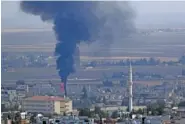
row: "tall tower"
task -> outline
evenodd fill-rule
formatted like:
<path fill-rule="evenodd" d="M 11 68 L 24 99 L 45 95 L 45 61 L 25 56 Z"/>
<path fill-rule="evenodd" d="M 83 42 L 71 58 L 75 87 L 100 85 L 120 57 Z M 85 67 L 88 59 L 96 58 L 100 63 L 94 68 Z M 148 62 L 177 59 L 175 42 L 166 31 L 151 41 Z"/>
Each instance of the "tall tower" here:
<path fill-rule="evenodd" d="M 133 84 L 132 79 L 132 67 L 131 62 L 129 68 L 129 73 L 128 86 L 128 90 L 129 94 L 128 92 L 129 96 L 129 104 L 128 109 L 129 107 L 129 112 L 132 112 L 133 108 L 133 103 L 132 99 L 133 101 L 132 87 Z"/>

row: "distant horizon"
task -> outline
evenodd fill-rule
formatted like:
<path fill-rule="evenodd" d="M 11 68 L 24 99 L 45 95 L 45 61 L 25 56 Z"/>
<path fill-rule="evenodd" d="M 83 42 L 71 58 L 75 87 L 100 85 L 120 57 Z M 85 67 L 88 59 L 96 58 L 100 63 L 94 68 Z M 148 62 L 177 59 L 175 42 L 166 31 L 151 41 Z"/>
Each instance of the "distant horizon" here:
<path fill-rule="evenodd" d="M 166 2 L 154 1 L 156 2 L 143 1 L 141 2 L 131 1 L 130 4 L 132 6 L 136 13 L 136 17 L 135 22 L 136 28 L 185 28 L 185 6 L 185 1 L 178 2 L 174 1 Z M 23 28 L 21 29 L 36 28 L 52 28 L 52 24 L 43 22 L 41 21 L 40 17 L 27 14 L 21 11 L 19 7 L 19 1 L 2 1 L 2 29 L 16 29 Z M 12 7 L 11 8 L 11 9 L 8 8 Z M 24 20 L 29 20 L 27 21 Z"/>
<path fill-rule="evenodd" d="M 40 32 L 45 31 L 52 32 L 53 31 L 52 26 L 50 27 L 45 28 L 47 27 L 37 27 L 39 28 L 34 27 L 20 28 L 22 27 L 10 28 L 2 28 L 1 31 L 3 33 L 10 33 L 8 32 L 12 33 L 16 32 L 14 33 L 19 32 Z M 146 30 L 154 29 L 152 30 L 157 29 L 169 29 L 167 28 L 172 29 L 185 29 L 185 27 L 180 27 L 182 28 L 176 27 L 178 28 L 174 27 L 171 28 L 167 27 L 162 28 L 164 27 L 157 27 L 153 28 L 155 27 L 152 28 L 148 27 L 149 28 L 142 27 L 138 27 L 135 29 L 138 29 L 143 30 L 141 29 Z"/>

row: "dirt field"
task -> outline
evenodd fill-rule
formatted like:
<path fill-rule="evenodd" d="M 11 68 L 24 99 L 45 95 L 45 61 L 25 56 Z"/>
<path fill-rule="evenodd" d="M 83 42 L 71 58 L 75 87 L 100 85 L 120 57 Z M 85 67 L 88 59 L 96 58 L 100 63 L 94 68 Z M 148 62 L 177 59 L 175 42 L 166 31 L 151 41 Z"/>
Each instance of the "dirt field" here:
<path fill-rule="evenodd" d="M 151 86 L 160 85 L 163 83 L 160 81 L 134 81 L 133 83 L 138 84 Z"/>
<path fill-rule="evenodd" d="M 13 72 L 2 72 L 2 83 L 8 80 L 13 81 L 20 80 L 18 79 L 29 80 L 41 79 L 47 80 L 51 80 L 60 79 L 60 78 L 56 69 L 54 68 L 23 68 L 21 69 L 17 69 Z M 103 74 L 104 72 L 107 76 L 111 76 L 113 72 L 123 72 L 128 73 L 128 69 L 127 67 L 123 67 L 119 66 L 121 67 L 103 67 L 95 68 L 87 70 L 83 69 L 75 70 L 77 71 L 68 78 L 74 78 L 79 77 L 77 78 L 95 79 L 100 78 L 104 79 Z M 185 68 L 185 66 L 171 66 L 167 67 L 153 66 L 134 66 L 133 68 L 133 72 L 153 73 L 155 73 L 163 75 L 172 75 L 176 76 L 181 74 L 182 68 Z"/>
<path fill-rule="evenodd" d="M 147 36 L 145 36 L 135 35 L 129 38 L 124 39 L 124 41 L 120 41 L 110 44 L 110 46 L 106 46 L 100 49 L 100 52 L 98 47 L 101 46 L 96 42 L 94 43 L 89 45 L 85 44 L 80 44 L 81 57 L 82 56 L 89 56 L 90 52 L 95 52 L 99 51 L 99 55 L 101 53 L 108 53 L 108 51 L 111 55 L 112 56 L 117 58 L 110 58 L 113 59 L 118 59 L 121 57 L 129 57 L 127 56 L 134 57 L 161 57 L 161 59 L 168 60 L 172 60 L 177 58 L 182 55 L 185 51 L 185 44 L 184 40 L 185 38 L 185 34 L 183 33 L 154 33 L 154 34 Z M 5 52 L 38 52 L 36 51 L 43 52 L 49 52 L 53 53 L 54 51 L 55 45 L 57 41 L 56 40 L 54 32 L 51 31 L 51 29 L 7 29 L 2 31 L 2 51 Z M 93 59 L 95 58 L 90 58 Z"/>
<path fill-rule="evenodd" d="M 2 29 L 2 31 L 0 32 L 5 33 L 12 33 L 25 32 L 38 32 L 49 31 L 53 31 L 50 29 L 44 29 L 38 28 L 40 29 L 34 29 L 36 28 L 32 29 L 31 28 L 29 29 Z"/>

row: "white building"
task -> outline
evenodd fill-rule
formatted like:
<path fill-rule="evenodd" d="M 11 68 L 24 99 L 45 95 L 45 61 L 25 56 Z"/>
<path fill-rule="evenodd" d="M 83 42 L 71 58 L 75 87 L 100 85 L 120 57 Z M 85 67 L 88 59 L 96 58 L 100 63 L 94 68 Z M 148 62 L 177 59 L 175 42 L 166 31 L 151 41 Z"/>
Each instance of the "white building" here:
<path fill-rule="evenodd" d="M 28 112 L 48 113 L 52 113 L 51 114 L 55 113 L 59 114 L 68 113 L 72 112 L 72 101 L 68 99 L 60 98 L 62 97 L 46 96 L 32 96 L 34 97 L 30 97 L 23 100 L 22 106 L 23 110 L 27 111 Z"/>
<path fill-rule="evenodd" d="M 9 95 L 9 100 L 12 101 L 16 99 L 17 99 L 17 91 L 13 89 L 11 90 L 9 90 L 7 91 Z"/>

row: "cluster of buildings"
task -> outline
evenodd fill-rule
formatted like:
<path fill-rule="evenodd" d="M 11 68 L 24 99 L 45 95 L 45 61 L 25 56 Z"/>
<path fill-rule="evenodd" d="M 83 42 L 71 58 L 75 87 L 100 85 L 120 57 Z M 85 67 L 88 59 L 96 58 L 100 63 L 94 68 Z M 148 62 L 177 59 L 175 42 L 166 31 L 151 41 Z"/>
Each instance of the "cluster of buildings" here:
<path fill-rule="evenodd" d="M 21 100 L 21 99 L 26 97 L 28 92 L 29 92 L 29 86 L 27 84 L 23 83 L 17 83 L 16 85 L 8 86 L 4 86 L 2 83 L 1 91 L 2 101 L 6 102 L 10 101 L 14 101 Z"/>
<path fill-rule="evenodd" d="M 149 86 L 151 85 L 143 85 L 136 83 L 129 83 L 127 82 L 132 82 L 132 68 L 130 67 L 129 73 L 127 77 L 128 77 L 129 81 L 127 81 L 123 82 L 123 85 L 111 86 L 92 84 L 96 82 L 92 82 L 91 84 L 85 83 L 77 84 L 69 84 L 67 88 L 69 94 L 68 95 L 73 101 L 73 106 L 76 107 L 76 102 L 77 104 L 79 100 L 79 102 L 82 107 L 84 106 L 80 102 L 82 95 L 82 91 L 84 87 L 87 89 L 88 97 L 92 103 L 92 104 L 97 103 L 102 103 L 106 105 L 128 106 L 129 101 L 135 106 L 145 106 L 148 104 L 155 102 L 159 100 L 164 100 L 169 98 L 169 96 L 174 98 L 176 102 L 177 101 L 182 101 L 185 95 L 185 93 L 183 89 L 185 89 L 185 84 L 184 86 L 183 81 L 175 81 L 165 82 L 161 84 L 157 85 Z M 48 82 L 44 83 L 37 83 L 33 84 L 33 83 L 29 84 L 23 83 L 18 83 L 14 86 L 6 86 L 2 85 L 2 91 L 1 89 L 2 98 L 1 96 L 3 103 L 5 103 L 15 101 L 20 101 L 27 97 L 36 96 L 42 96 L 46 95 L 51 96 L 63 96 L 64 93 L 61 91 L 60 84 Z M 129 95 L 128 91 L 132 91 Z M 130 100 L 130 96 L 132 97 L 132 101 Z M 85 82 L 89 82 L 88 80 Z M 131 90 L 133 87 L 133 91 Z M 176 96 L 174 95 L 172 94 L 176 94 Z"/>
<path fill-rule="evenodd" d="M 64 92 L 63 94 L 60 90 L 59 84 L 54 85 L 51 83 L 29 85 L 24 83 L 20 81 L 13 87 L 7 87 L 3 86 L 1 92 L 2 104 L 6 106 L 12 107 L 14 102 L 15 105 L 19 105 L 17 109 L 31 113 L 46 113 L 51 114 L 64 115 L 69 114 L 74 115 L 74 113 L 78 116 L 78 112 L 76 108 L 81 108 L 88 107 L 92 112 L 96 105 L 101 108 L 101 111 L 105 111 L 111 113 L 117 111 L 126 114 L 132 113 L 134 109 L 136 111 L 140 109 L 145 111 L 148 104 L 155 103 L 158 101 L 162 101 L 166 104 L 176 104 L 184 100 L 185 96 L 185 86 L 183 82 L 179 80 L 174 82 L 165 82 L 159 85 L 152 86 L 144 85 L 133 83 L 132 78 L 132 66 L 130 65 L 127 84 L 123 87 L 109 86 L 108 87 L 100 85 L 99 86 L 91 85 L 85 85 L 81 86 L 77 85 L 72 85 L 67 88 L 70 92 L 69 97 L 63 97 Z M 71 118 L 62 116 L 57 119 L 56 117 L 54 121 L 64 121 L 68 122 L 72 120 L 76 122 L 77 121 L 84 123 L 85 119 L 80 119 L 84 121 L 82 122 L 80 121 L 79 117 L 75 117 Z M 185 115 L 185 111 L 181 108 L 179 109 L 170 109 L 169 113 L 173 113 L 174 111 L 182 116 Z M 88 118 L 88 123 L 94 123 L 94 121 Z M 87 95 L 82 94 L 85 92 L 84 89 L 85 87 Z M 83 95 L 86 98 L 82 98 Z M 156 117 L 152 118 L 155 120 Z M 89 102 L 87 106 L 86 105 Z"/>

